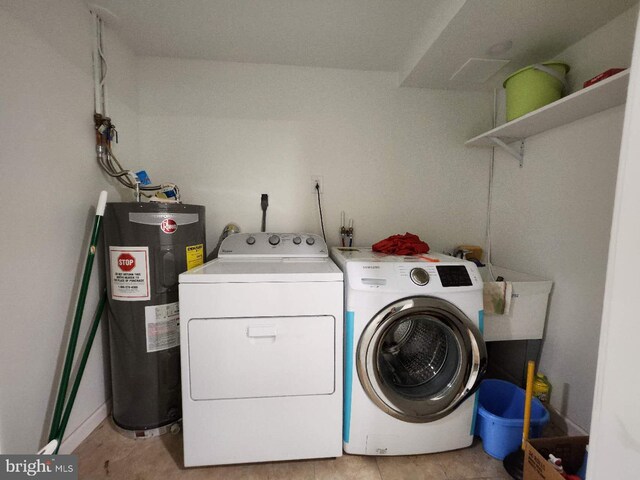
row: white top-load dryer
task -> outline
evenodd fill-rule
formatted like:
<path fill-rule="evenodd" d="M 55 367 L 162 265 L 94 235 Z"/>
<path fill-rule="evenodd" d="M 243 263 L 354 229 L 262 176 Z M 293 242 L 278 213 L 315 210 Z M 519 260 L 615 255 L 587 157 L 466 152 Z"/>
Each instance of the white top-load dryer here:
<path fill-rule="evenodd" d="M 182 387 L 185 466 L 225 464 L 341 456 L 343 339 L 343 274 L 330 258 L 324 241 L 316 234 L 233 234 L 223 241 L 217 259 L 182 274 L 179 278 Z"/>
<path fill-rule="evenodd" d="M 466 447 L 472 443 L 475 411 L 475 391 L 486 368 L 486 349 L 481 333 L 483 314 L 483 285 L 476 266 L 470 262 L 439 254 L 404 256 L 384 255 L 365 248 L 334 248 L 330 254 L 345 273 L 345 377 L 343 444 L 345 453 L 373 455 L 401 455 L 430 453 Z"/>

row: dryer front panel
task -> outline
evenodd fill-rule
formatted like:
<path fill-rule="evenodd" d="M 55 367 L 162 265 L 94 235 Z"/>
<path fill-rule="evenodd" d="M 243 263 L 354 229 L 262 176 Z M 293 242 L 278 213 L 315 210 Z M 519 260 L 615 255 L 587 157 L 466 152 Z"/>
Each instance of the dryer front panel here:
<path fill-rule="evenodd" d="M 318 395 L 331 395 L 335 390 L 336 353 L 335 349 L 336 319 L 332 316 L 314 316 L 231 318 L 214 318 L 194 319 L 188 320 L 188 355 L 190 378 L 190 394 L 192 400 L 208 400 Z"/>
<path fill-rule="evenodd" d="M 480 332 L 470 319 L 454 305 L 442 299 L 433 297 L 412 297 L 397 301 L 380 311 L 365 328 L 359 340 L 356 358 L 358 375 L 367 396 L 380 408 L 391 416 L 409 422 L 423 423 L 442 418 L 454 410 L 476 390 L 486 368 L 486 348 Z"/>

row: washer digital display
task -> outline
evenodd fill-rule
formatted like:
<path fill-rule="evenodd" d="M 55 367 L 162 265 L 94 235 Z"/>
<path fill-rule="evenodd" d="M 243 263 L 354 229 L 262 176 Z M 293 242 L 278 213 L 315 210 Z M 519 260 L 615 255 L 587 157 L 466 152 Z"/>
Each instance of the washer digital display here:
<path fill-rule="evenodd" d="M 449 287 L 472 286 L 472 282 L 468 272 L 465 266 L 461 265 L 455 266 L 436 266 L 443 287 Z"/>

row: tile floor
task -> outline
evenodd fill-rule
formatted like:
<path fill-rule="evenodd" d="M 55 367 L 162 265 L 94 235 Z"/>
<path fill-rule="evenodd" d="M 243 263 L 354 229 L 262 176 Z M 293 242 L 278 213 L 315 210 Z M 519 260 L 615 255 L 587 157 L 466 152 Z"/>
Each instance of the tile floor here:
<path fill-rule="evenodd" d="M 394 457 L 370 457 L 346 455 L 336 459 L 310 460 L 287 462 L 194 468 L 184 469 L 182 457 L 182 436 L 171 434 L 144 440 L 127 439 L 115 431 L 108 418 L 75 450 L 79 460 L 79 478 L 92 480 L 107 479 L 144 480 L 158 479 L 167 480 L 177 479 L 242 480 L 343 480 L 499 480 L 511 478 L 504 470 L 501 462 L 494 459 L 483 452 L 480 440 L 476 439 L 471 447 L 456 451 L 426 455 Z"/>

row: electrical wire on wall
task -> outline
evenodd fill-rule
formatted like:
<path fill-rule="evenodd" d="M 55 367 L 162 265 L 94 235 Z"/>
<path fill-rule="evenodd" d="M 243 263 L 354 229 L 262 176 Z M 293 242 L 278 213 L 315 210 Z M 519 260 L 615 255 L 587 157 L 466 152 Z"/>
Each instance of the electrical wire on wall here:
<path fill-rule="evenodd" d="M 94 125 L 96 133 L 96 141 L 97 161 L 102 170 L 112 178 L 116 179 L 121 185 L 135 191 L 136 201 L 140 201 L 142 196 L 154 201 L 180 202 L 180 194 L 177 185 L 170 183 L 166 183 L 155 185 L 142 181 L 137 174 L 130 170 L 123 168 L 112 150 L 112 143 L 118 141 L 118 132 L 107 113 L 106 102 L 107 97 L 105 80 L 107 72 L 107 61 L 104 53 L 103 36 L 103 21 L 96 13 L 92 12 L 95 22 L 95 41 L 93 57 L 94 67 L 95 102 Z"/>
<path fill-rule="evenodd" d="M 266 232 L 266 217 L 268 205 L 268 194 L 262 194 L 261 197 L 262 220 L 261 223 L 261 232 Z"/>
<path fill-rule="evenodd" d="M 495 281 L 495 277 L 492 270 L 492 261 L 491 256 L 492 252 L 491 247 L 491 215 L 493 191 L 494 164 L 495 160 L 495 146 L 491 150 L 491 155 L 489 175 L 489 182 L 487 202 L 486 240 L 486 263 L 490 278 L 491 281 Z M 492 128 L 497 127 L 497 89 L 494 89 L 493 104 Z"/>
<path fill-rule="evenodd" d="M 320 221 L 322 232 L 323 238 L 326 244 L 326 238 L 324 224 L 323 214 L 321 202 L 320 189 L 320 185 L 317 181 L 315 186 L 317 197 L 317 202 L 319 211 Z"/>

